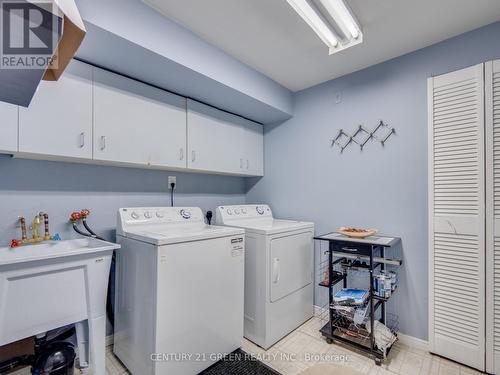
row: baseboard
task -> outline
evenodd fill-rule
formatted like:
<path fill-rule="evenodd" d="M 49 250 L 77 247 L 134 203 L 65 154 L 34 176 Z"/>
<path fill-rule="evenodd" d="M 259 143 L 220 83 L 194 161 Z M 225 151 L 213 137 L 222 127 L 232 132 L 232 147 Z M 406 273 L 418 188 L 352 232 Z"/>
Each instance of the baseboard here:
<path fill-rule="evenodd" d="M 399 342 L 409 347 L 410 347 L 428 352 L 429 350 L 429 345 L 428 341 L 398 332 L 398 336 Z"/>
<path fill-rule="evenodd" d="M 429 346 L 428 341 L 398 332 L 397 335 L 400 343 L 409 347 L 411 347 L 416 349 L 425 351 L 429 351 Z M 327 313 L 328 309 L 323 307 L 318 306 L 314 305 L 314 315 L 318 317 L 323 316 Z"/>
<path fill-rule="evenodd" d="M 314 316 L 319 317 L 326 313 L 329 310 L 326 308 L 314 305 Z"/>
<path fill-rule="evenodd" d="M 107 347 L 111 346 L 113 345 L 114 337 L 113 335 L 108 335 L 110 336 L 106 336 L 105 341 L 106 348 Z"/>

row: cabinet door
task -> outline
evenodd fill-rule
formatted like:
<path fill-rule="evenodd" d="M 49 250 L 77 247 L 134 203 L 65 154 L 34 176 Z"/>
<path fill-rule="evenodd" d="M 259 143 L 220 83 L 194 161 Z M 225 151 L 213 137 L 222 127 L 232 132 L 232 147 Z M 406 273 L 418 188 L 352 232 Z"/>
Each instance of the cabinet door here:
<path fill-rule="evenodd" d="M 243 140 L 242 138 L 244 154 L 243 173 L 254 176 L 264 176 L 264 156 L 263 133 L 263 126 L 259 124 L 250 121 L 246 121 L 243 125 Z"/>
<path fill-rule="evenodd" d="M 486 233 L 486 248 L 487 256 L 486 263 L 487 267 L 486 276 L 487 345 L 487 366 L 485 370 L 489 373 L 500 374 L 500 60 L 486 63 L 485 70 L 485 88 L 486 98 L 485 102 L 486 124 L 486 156 L 487 160 L 486 177 L 487 210 Z"/>
<path fill-rule="evenodd" d="M 113 73 L 96 68 L 94 75 L 94 159 L 98 160 L 119 162 L 131 164 L 186 168 L 186 103 L 184 98 Z"/>
<path fill-rule="evenodd" d="M 429 325 L 429 347 L 432 352 L 483 371 L 485 366 L 485 185 L 484 126 L 484 79 L 483 64 L 429 79 L 428 84 L 429 116 L 429 287 L 430 294 Z"/>
<path fill-rule="evenodd" d="M 14 105 L 8 103 L 0 102 L 0 115 L 1 119 L 0 130 L 0 152 L 14 152 L 18 150 L 18 106 Z"/>
<path fill-rule="evenodd" d="M 29 107 L 19 109 L 19 151 L 21 152 L 59 156 L 92 159 L 92 66 L 73 60 L 67 68 L 62 77 L 57 81 L 42 81 Z"/>
<path fill-rule="evenodd" d="M 196 170 L 217 172 L 224 173 L 235 173 L 239 174 L 243 173 L 244 160 L 243 159 L 243 146 L 242 141 L 243 129 L 241 125 L 235 122 L 235 116 L 208 106 L 188 99 L 188 110 L 187 114 L 188 124 L 188 148 L 189 152 L 188 167 Z"/>

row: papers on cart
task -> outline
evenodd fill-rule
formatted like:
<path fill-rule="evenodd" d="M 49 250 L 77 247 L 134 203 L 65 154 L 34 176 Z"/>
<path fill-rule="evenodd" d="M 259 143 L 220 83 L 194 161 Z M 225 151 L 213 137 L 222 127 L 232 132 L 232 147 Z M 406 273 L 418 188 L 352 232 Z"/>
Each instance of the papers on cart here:
<path fill-rule="evenodd" d="M 337 293 L 333 297 L 334 303 L 346 303 L 354 305 L 363 305 L 367 300 L 369 296 L 369 290 L 363 289 L 353 289 L 343 288 Z"/>

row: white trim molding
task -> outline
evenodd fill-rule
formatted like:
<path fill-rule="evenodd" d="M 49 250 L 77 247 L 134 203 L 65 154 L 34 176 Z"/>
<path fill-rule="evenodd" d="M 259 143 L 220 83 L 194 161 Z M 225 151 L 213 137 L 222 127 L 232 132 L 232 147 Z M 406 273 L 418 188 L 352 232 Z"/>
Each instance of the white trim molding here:
<path fill-rule="evenodd" d="M 108 347 L 113 345 L 114 339 L 114 335 L 112 334 L 107 336 L 106 335 L 105 342 L 105 346 Z"/>
<path fill-rule="evenodd" d="M 429 350 L 429 345 L 428 341 L 398 332 L 397 335 L 400 343 L 409 347 L 420 350 L 428 352 Z"/>

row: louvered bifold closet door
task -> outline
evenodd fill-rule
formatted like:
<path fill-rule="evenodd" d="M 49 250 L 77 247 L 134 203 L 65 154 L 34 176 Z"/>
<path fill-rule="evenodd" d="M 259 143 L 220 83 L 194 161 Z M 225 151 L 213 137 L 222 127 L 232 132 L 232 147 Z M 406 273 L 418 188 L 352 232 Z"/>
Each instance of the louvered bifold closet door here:
<path fill-rule="evenodd" d="M 487 372 L 491 373 L 500 374 L 500 60 L 485 63 L 485 94 L 486 134 L 486 182 L 487 206 L 486 250 L 487 254 L 486 271 L 486 280 L 487 342 Z"/>
<path fill-rule="evenodd" d="M 484 181 L 485 177 L 484 144 L 484 69 L 483 64 L 429 79 L 428 84 L 429 116 L 429 239 L 430 296 L 429 337 L 430 351 L 481 370 L 485 368 L 485 202 Z"/>

